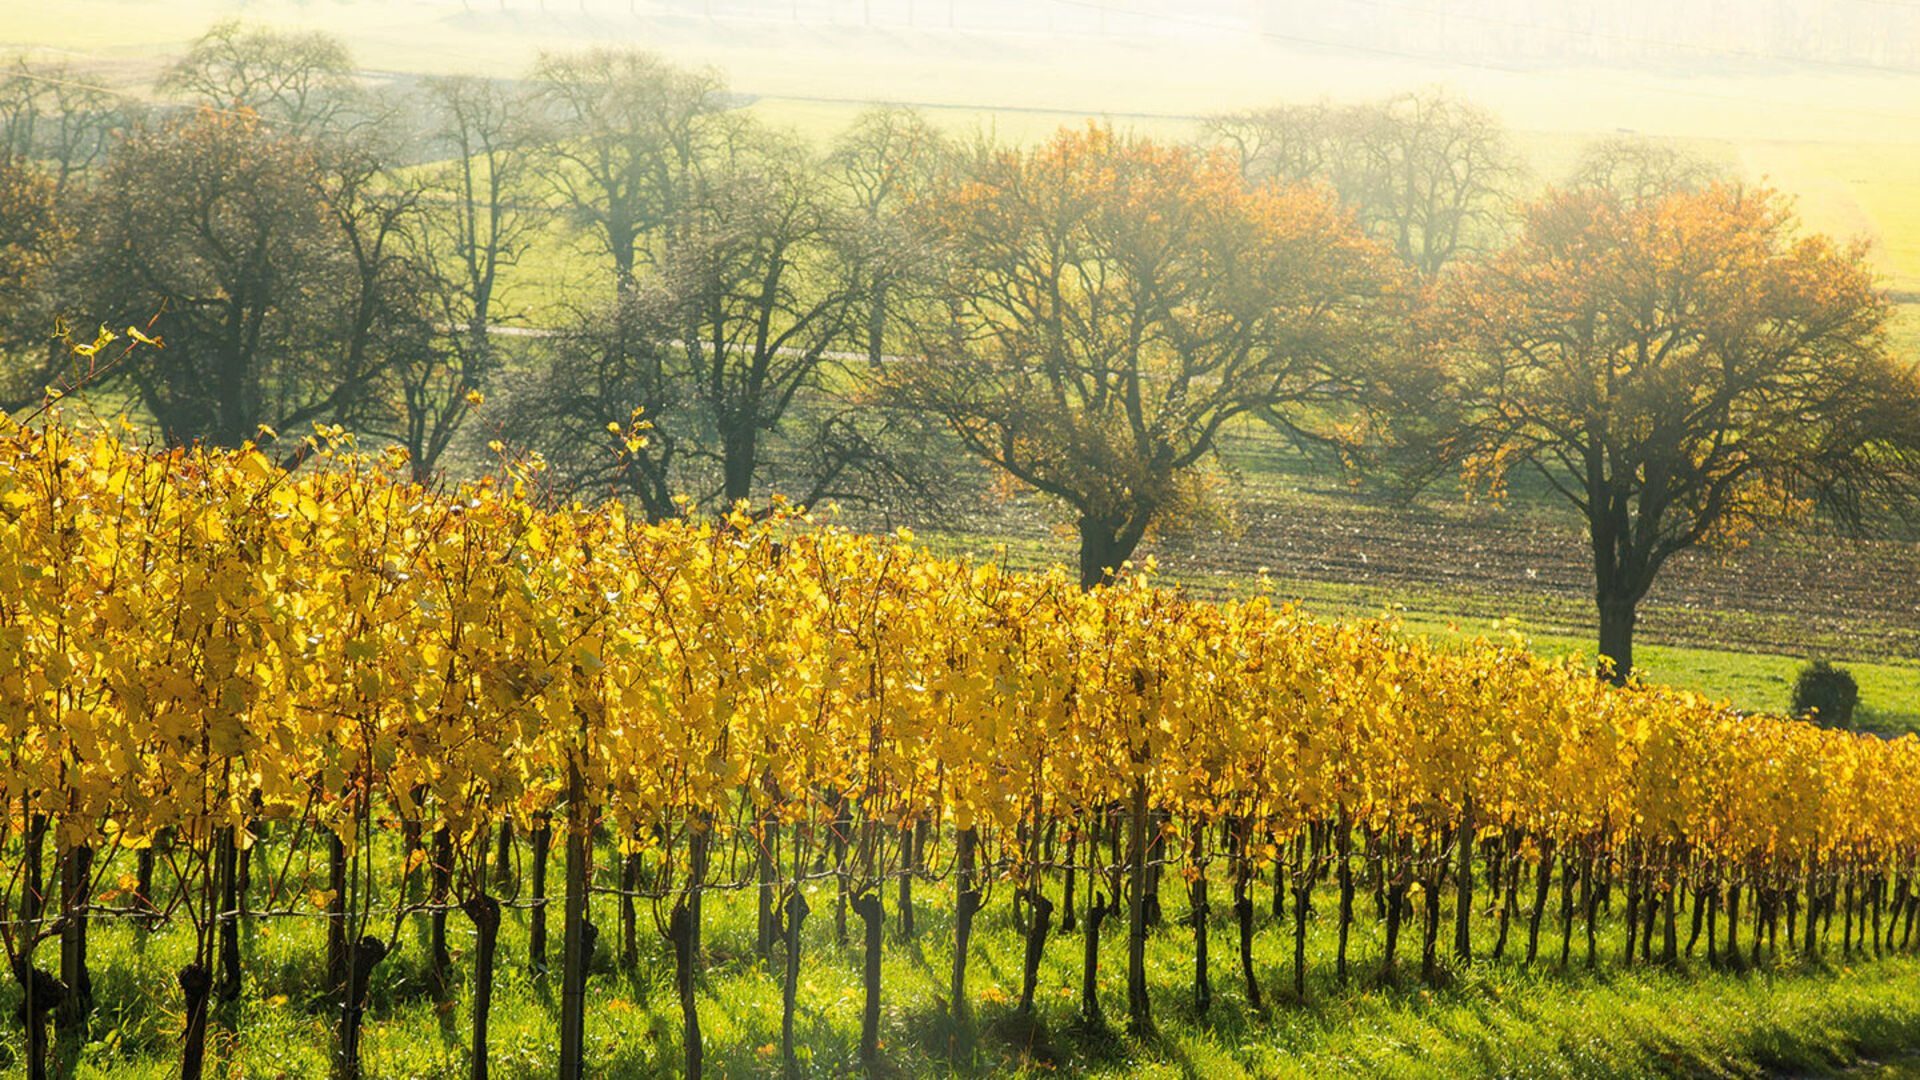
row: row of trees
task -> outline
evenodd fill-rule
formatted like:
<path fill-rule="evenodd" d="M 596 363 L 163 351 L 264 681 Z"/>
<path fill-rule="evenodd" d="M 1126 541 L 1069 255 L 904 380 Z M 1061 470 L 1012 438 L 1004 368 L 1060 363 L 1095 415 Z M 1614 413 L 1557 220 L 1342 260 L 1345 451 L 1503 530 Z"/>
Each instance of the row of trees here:
<path fill-rule="evenodd" d="M 505 395 L 498 444 L 542 456 L 555 495 L 626 498 L 655 521 L 784 493 L 809 506 L 830 499 L 929 509 L 952 504 L 954 443 L 1016 487 L 1046 496 L 1078 533 L 1081 584 L 1097 586 L 1154 531 L 1193 525 L 1225 512 L 1220 433 L 1251 421 L 1415 487 L 1458 470 L 1496 490 L 1518 469 L 1537 473 L 1589 523 L 1603 653 L 1629 671 L 1635 611 L 1666 559 L 1688 547 L 1823 506 L 1853 527 L 1913 503 L 1920 463 L 1920 387 L 1886 344 L 1889 310 L 1860 251 L 1802 235 L 1784 198 L 1732 184 L 1661 146 L 1610 142 L 1589 153 L 1564 187 L 1515 212 L 1520 170 L 1498 124 L 1474 106 L 1437 92 L 1348 107 L 1285 108 L 1216 119 L 1201 145 L 1179 147 L 1091 126 L 1031 148 L 952 140 L 907 110 L 876 110 L 820 153 L 735 109 L 719 79 L 631 50 L 548 55 L 521 81 L 427 78 L 409 95 L 368 92 L 335 41 L 221 24 L 170 69 L 158 88 L 179 105 L 137 115 L 64 74 L 21 69 L 0 96 L 12 163 L 0 171 L 0 288 L 12 408 L 38 401 L 48 384 L 85 379 L 133 398 L 172 441 L 236 445 L 259 432 L 338 423 L 404 446 L 420 479 L 437 474 L 482 393 Z M 95 345 L 45 342 L 57 315 L 143 328 L 166 345 L 136 362 L 99 370 Z M 521 287 L 570 242 L 594 276 L 585 289 L 537 298 Z"/>

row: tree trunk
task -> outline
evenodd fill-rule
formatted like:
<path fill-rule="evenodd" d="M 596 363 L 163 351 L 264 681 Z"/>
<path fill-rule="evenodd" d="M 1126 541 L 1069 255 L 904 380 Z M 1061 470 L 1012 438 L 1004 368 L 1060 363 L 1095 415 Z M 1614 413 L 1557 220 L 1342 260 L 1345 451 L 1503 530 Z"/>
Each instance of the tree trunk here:
<path fill-rule="evenodd" d="M 1677 944 L 1676 910 L 1678 902 L 1676 883 L 1672 880 L 1664 880 L 1662 884 L 1661 898 L 1662 942 L 1661 962 L 1669 967 L 1678 963 Z"/>
<path fill-rule="evenodd" d="M 1124 562 L 1131 558 L 1139 544 L 1152 515 L 1144 509 L 1136 509 L 1132 515 L 1112 518 L 1096 518 L 1083 515 L 1078 521 L 1080 585 L 1083 589 L 1090 590 L 1108 581 Z"/>
<path fill-rule="evenodd" d="M 1339 900 L 1336 963 L 1336 980 L 1340 986 L 1345 987 L 1349 978 L 1348 961 L 1349 940 L 1355 893 L 1351 862 L 1352 848 L 1352 828 L 1344 809 L 1336 826 L 1338 831 L 1335 844 Z"/>
<path fill-rule="evenodd" d="M 512 859 L 514 826 L 511 818 L 501 821 L 498 831 L 493 880 L 493 887 L 496 892 L 506 894 L 512 884 Z"/>
<path fill-rule="evenodd" d="M 1403 925 L 1409 885 L 1403 880 L 1397 880 L 1399 871 L 1385 889 L 1385 938 L 1383 949 L 1380 980 L 1390 984 L 1394 979 L 1397 948 Z"/>
<path fill-rule="evenodd" d="M 756 953 L 764 959 L 772 959 L 780 921 L 777 905 L 776 888 L 778 884 L 775 852 L 778 836 L 778 826 L 769 813 L 761 817 L 757 842 L 756 939 Z"/>
<path fill-rule="evenodd" d="M 902 941 L 910 941 L 915 937 L 914 911 L 912 893 L 914 870 L 911 854 L 915 840 L 914 825 L 902 824 L 900 831 L 901 855 L 900 880 L 898 885 L 899 933 Z"/>
<path fill-rule="evenodd" d="M 152 899 L 155 858 L 154 848 L 150 845 L 138 850 L 136 857 L 136 905 L 148 914 L 150 918 L 137 922 L 136 926 L 144 931 L 150 929 L 158 911 Z"/>
<path fill-rule="evenodd" d="M 182 1080 L 201 1080 L 204 1062 L 208 1006 L 213 984 L 212 979 L 204 967 L 195 963 L 184 967 L 177 973 L 177 980 L 182 992 L 185 1021 L 182 1051 Z"/>
<path fill-rule="evenodd" d="M 888 286 L 883 278 L 873 282 L 867 315 L 868 362 L 871 369 L 878 371 L 884 366 L 884 339 L 888 308 L 887 296 Z"/>
<path fill-rule="evenodd" d="M 21 920 L 29 923 L 40 918 L 45 906 L 44 851 L 48 820 L 46 815 L 35 813 L 30 815 L 28 826 L 25 832 L 23 857 L 25 876 L 21 900 Z"/>
<path fill-rule="evenodd" d="M 561 1080 L 583 1080 L 584 1074 L 584 1018 L 587 969 L 592 947 L 587 893 L 591 879 L 591 828 L 578 763 L 569 764 L 567 840 L 563 926 L 563 964 L 560 1017 L 558 1074 Z"/>
<path fill-rule="evenodd" d="M 1317 826 L 1309 825 L 1307 832 L 1296 839 L 1293 878 L 1294 920 L 1294 943 L 1293 958 L 1294 988 L 1297 1000 L 1304 1001 L 1306 993 L 1305 948 L 1307 919 L 1312 909 L 1312 892 L 1317 851 Z"/>
<path fill-rule="evenodd" d="M 1071 934 L 1077 929 L 1076 902 L 1076 859 L 1078 850 L 1079 830 L 1077 825 L 1068 829 L 1065 853 L 1064 892 L 1061 908 L 1062 912 L 1060 933 Z M 1897 907 L 1894 920 L 1898 919 Z"/>
<path fill-rule="evenodd" d="M 831 827 L 831 853 L 834 864 L 836 882 L 835 919 L 835 943 L 844 946 L 847 942 L 846 914 L 848 909 L 850 884 L 846 869 L 851 821 L 849 800 L 837 792 L 830 792 L 828 801 L 836 807 Z"/>
<path fill-rule="evenodd" d="M 429 923 L 429 964 L 427 980 L 435 1001 L 443 1004 L 452 1000 L 451 975 L 451 959 L 446 934 L 454 856 L 452 833 L 450 828 L 443 824 L 433 834 L 431 852 L 432 856 L 429 877 L 429 902 L 432 908 Z"/>
<path fill-rule="evenodd" d="M 1456 839 L 1457 867 L 1454 938 L 1453 949 L 1455 958 L 1464 963 L 1472 960 L 1471 915 L 1473 901 L 1473 860 L 1477 831 L 1474 798 L 1469 794 L 1464 800 L 1459 834 Z"/>
<path fill-rule="evenodd" d="M 1683 953 L 1688 959 L 1692 958 L 1703 927 L 1705 911 L 1705 897 L 1710 892 L 1717 892 L 1717 889 L 1705 888 L 1700 887 L 1700 883 L 1696 881 L 1693 888 L 1693 900 L 1690 927 Z"/>
<path fill-rule="evenodd" d="M 683 1020 L 683 1047 L 687 1080 L 699 1080 L 702 1074 L 704 1052 L 695 994 L 694 960 L 696 939 L 692 909 L 684 897 L 672 910 L 669 919 L 668 936 L 674 949 L 676 989 Z"/>
<path fill-rule="evenodd" d="M 1559 965 L 1564 970 L 1570 962 L 1571 939 L 1575 918 L 1573 889 L 1579 864 L 1570 853 L 1563 853 L 1560 860 L 1561 883 L 1560 900 L 1561 943 Z M 1583 880 L 1582 889 L 1587 887 Z"/>
<path fill-rule="evenodd" d="M 472 1016 L 472 1030 L 470 1080 L 489 1080 L 487 1027 L 493 986 L 495 954 L 501 917 L 501 904 L 491 896 L 481 893 L 466 901 L 461 907 L 476 926 L 475 956 L 473 961 Z"/>
<path fill-rule="evenodd" d="M 535 974 L 544 974 L 547 970 L 546 950 L 548 933 L 547 918 L 547 873 L 551 840 L 551 818 L 545 813 L 536 816 L 530 839 L 532 863 L 531 917 L 529 935 L 529 967 Z"/>
<path fill-rule="evenodd" d="M 878 890 L 855 895 L 850 902 L 852 909 L 861 918 L 864 929 L 863 983 L 864 993 L 860 1055 L 861 1064 L 871 1075 L 878 1067 L 878 1031 L 881 1002 L 881 944 L 885 919 Z"/>
<path fill-rule="evenodd" d="M 722 512 L 726 511 L 737 503 L 751 498 L 753 477 L 757 463 L 758 416 L 748 416 L 735 421 L 731 428 L 722 433 Z"/>
<path fill-rule="evenodd" d="M 347 972 L 347 858 L 344 842 L 338 833 L 328 830 L 327 835 L 329 866 L 329 897 L 327 909 L 327 975 L 329 992 L 343 993 Z"/>
<path fill-rule="evenodd" d="M 619 917 L 621 938 L 619 955 L 620 969 L 630 973 L 638 969 L 638 946 L 637 907 L 635 895 L 638 888 L 642 855 L 637 851 L 630 851 L 622 860 L 621 864 Z"/>
<path fill-rule="evenodd" d="M 1437 981 L 1437 942 L 1441 913 L 1441 896 L 1446 875 L 1445 841 L 1443 838 L 1431 861 L 1432 868 L 1424 882 L 1423 897 L 1421 979 L 1431 985 Z"/>
<path fill-rule="evenodd" d="M 1608 681 L 1623 686 L 1632 673 L 1634 632 L 1637 619 L 1636 602 L 1621 596 L 1602 593 L 1597 598 L 1599 622 L 1599 651 Z"/>
<path fill-rule="evenodd" d="M 1244 869 L 1236 876 L 1234 910 L 1237 925 L 1239 944 L 1239 956 L 1250 1007 L 1257 1012 L 1264 1012 L 1264 1007 L 1254 966 L 1252 945 L 1254 905 L 1248 889 L 1250 873 Z"/>
<path fill-rule="evenodd" d="M 1719 947 L 1719 922 L 1721 903 L 1721 895 L 1716 874 L 1708 883 L 1704 891 L 1706 898 L 1707 959 L 1710 968 L 1718 968 L 1721 964 L 1721 951 Z M 1736 944 L 1732 944 L 1727 951 L 1729 958 L 1735 962 L 1729 966 L 1737 966 L 1738 953 Z M 1758 924 L 1756 924 L 1756 943 L 1758 939 Z"/>
<path fill-rule="evenodd" d="M 1082 1019 L 1089 1028 L 1098 1028 L 1103 1021 L 1099 1003 L 1097 980 L 1100 935 L 1101 927 L 1110 910 L 1104 895 L 1095 890 L 1084 925 L 1083 980 L 1081 998 Z"/>
<path fill-rule="evenodd" d="M 1540 927 L 1550 893 L 1554 855 L 1554 842 L 1550 836 L 1542 836 L 1540 840 L 1539 861 L 1537 865 L 1533 905 L 1529 915 L 1528 940 L 1525 961 L 1530 966 L 1537 958 Z"/>
<path fill-rule="evenodd" d="M 801 951 L 801 937 L 804 921 L 810 911 L 810 907 L 796 884 L 786 897 L 780 926 L 786 950 L 786 964 L 782 1003 L 782 1048 L 783 1060 L 788 1076 L 798 1075 L 799 1067 L 794 1047 L 794 1026 Z"/>
<path fill-rule="evenodd" d="M 974 916 L 979 909 L 981 897 L 974 879 L 974 865 L 978 836 L 974 829 L 966 829 L 959 834 L 957 845 L 958 868 L 956 874 L 956 911 L 953 954 L 950 984 L 950 1013 L 957 1029 L 963 1027 L 970 1012 L 966 996 L 966 964 Z"/>
<path fill-rule="evenodd" d="M 1203 862 L 1205 825 L 1197 819 L 1191 826 L 1191 861 L 1193 868 L 1193 876 L 1189 886 L 1189 916 L 1194 934 L 1195 963 L 1194 976 L 1194 1005 L 1197 1012 L 1203 1014 L 1209 1010 L 1212 992 L 1208 968 L 1209 962 L 1208 922 L 1210 914 L 1207 880 Z"/>
<path fill-rule="evenodd" d="M 242 989 L 242 980 L 238 930 L 238 847 L 236 831 L 230 827 L 220 831 L 217 864 L 219 907 L 217 914 L 219 971 L 216 997 L 223 1002 L 237 1001 Z"/>
<path fill-rule="evenodd" d="M 48 1023 L 51 1014 L 63 1004 L 68 992 L 67 986 L 49 973 L 32 965 L 30 955 L 15 958 L 14 974 L 22 989 L 22 1000 L 15 1017 L 23 1025 L 27 1046 L 27 1080 L 47 1080 L 50 1049 Z"/>
<path fill-rule="evenodd" d="M 1805 956 L 1810 959 L 1817 958 L 1820 951 L 1818 939 L 1818 921 L 1821 907 L 1819 889 L 1819 868 L 1815 857 L 1810 856 L 1806 889 L 1807 893 L 1806 911 L 1807 916 L 1802 936 L 1802 949 Z"/>
<path fill-rule="evenodd" d="M 376 938 L 366 935 L 353 945 L 348 952 L 346 984 L 338 1040 L 338 1056 L 334 1064 L 334 1080 L 359 1080 L 361 1073 L 359 1050 L 366 995 L 373 967 L 388 955 L 388 945 Z"/>
<path fill-rule="evenodd" d="M 89 921 L 86 910 L 88 904 L 94 853 L 90 846 L 80 845 L 71 850 L 59 861 L 62 868 L 62 917 L 60 936 L 62 979 L 68 989 L 57 1015 L 63 1030 L 81 1030 L 92 1007 L 92 992 L 88 961 L 87 933 Z"/>
<path fill-rule="evenodd" d="M 1033 1000 L 1037 988 L 1038 972 L 1043 955 L 1045 941 L 1050 929 L 1054 905 L 1037 886 L 1027 891 L 1027 900 L 1033 908 L 1026 935 L 1022 990 L 1019 1008 L 1020 1014 L 1030 1016 L 1033 1010 Z"/>

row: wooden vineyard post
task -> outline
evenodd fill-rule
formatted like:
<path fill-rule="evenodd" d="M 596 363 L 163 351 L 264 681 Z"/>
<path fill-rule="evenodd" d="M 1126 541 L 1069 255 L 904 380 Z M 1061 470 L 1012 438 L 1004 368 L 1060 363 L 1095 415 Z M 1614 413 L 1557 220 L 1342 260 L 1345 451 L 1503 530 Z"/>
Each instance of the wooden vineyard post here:
<path fill-rule="evenodd" d="M 669 919 L 668 934 L 675 955 L 676 991 L 682 1013 L 685 1075 L 689 1080 L 698 1080 L 702 1076 L 704 1051 L 697 1009 L 694 965 L 697 946 L 693 910 L 684 896 L 673 908 Z"/>
<path fill-rule="evenodd" d="M 1473 904 L 1473 861 L 1476 845 L 1477 829 L 1474 797 L 1470 792 L 1464 797 L 1459 834 L 1456 841 L 1457 857 L 1454 940 L 1454 957 L 1464 965 L 1472 960 L 1471 916 Z"/>
<path fill-rule="evenodd" d="M 799 1066 L 794 1045 L 794 1024 L 799 976 L 802 926 L 811 909 L 801 891 L 798 872 L 796 868 L 795 883 L 777 910 L 780 916 L 777 927 L 785 946 L 785 969 L 782 991 L 782 1054 L 787 1076 L 799 1075 Z"/>
<path fill-rule="evenodd" d="M 1132 796 L 1131 837 L 1129 856 L 1129 912 L 1128 965 L 1129 1033 L 1139 1038 L 1153 1031 L 1145 968 L 1146 921 L 1145 902 L 1148 800 L 1145 776 L 1135 779 Z"/>
<path fill-rule="evenodd" d="M 584 1025 L 585 985 L 591 949 L 586 891 L 589 879 L 590 831 L 578 761 L 570 758 L 567 794 L 568 804 L 566 884 L 564 903 L 564 932 L 559 1065 L 560 1080 L 584 1080 Z"/>
<path fill-rule="evenodd" d="M 1098 975 L 1099 941 L 1101 927 L 1111 910 L 1104 895 L 1094 889 L 1091 903 L 1084 924 L 1083 959 L 1083 977 L 1081 997 L 1081 1018 L 1090 1029 L 1102 1026 L 1103 1018 L 1098 995 Z"/>
<path fill-rule="evenodd" d="M 501 906 L 498 900 L 482 891 L 462 904 L 462 909 L 475 924 L 476 938 L 473 979 L 471 1062 L 469 1080 L 489 1080 L 488 1062 L 487 1029 L 493 986 L 496 947 L 501 919 Z"/>
<path fill-rule="evenodd" d="M 950 1012 L 957 1033 L 964 1028 L 970 1019 L 970 1011 L 966 997 L 966 965 L 974 916 L 978 912 L 981 899 L 975 879 L 975 863 L 978 838 L 977 830 L 969 828 L 959 833 L 957 854 L 955 939 L 950 984 Z"/>
<path fill-rule="evenodd" d="M 1257 1014 L 1265 1011 L 1254 966 L 1252 949 L 1254 904 L 1250 890 L 1253 874 L 1249 847 L 1251 836 L 1251 827 L 1244 817 L 1234 822 L 1233 850 L 1235 855 L 1233 884 L 1234 890 L 1233 908 L 1238 932 L 1238 953 L 1249 1005 Z"/>
<path fill-rule="evenodd" d="M 1538 839 L 1537 863 L 1535 869 L 1535 885 L 1533 903 L 1529 914 L 1528 937 L 1525 959 L 1527 965 L 1533 964 L 1537 958 L 1540 928 L 1550 894 L 1554 856 L 1554 841 L 1550 835 L 1541 835 Z"/>
<path fill-rule="evenodd" d="M 1352 824 L 1348 811 L 1342 805 L 1336 822 L 1335 852 L 1337 860 L 1336 874 L 1339 897 L 1336 963 L 1336 980 L 1342 988 L 1347 984 L 1349 977 L 1348 955 L 1350 930 L 1352 924 L 1355 889 L 1352 867 Z M 1250 948 L 1245 961 L 1251 971 Z"/>
<path fill-rule="evenodd" d="M 1197 816 L 1190 826 L 1190 864 L 1193 868 L 1193 876 L 1189 888 L 1189 916 L 1194 936 L 1194 950 L 1195 960 L 1193 990 L 1195 1011 L 1202 1014 L 1208 1011 L 1211 1002 L 1212 990 L 1209 974 L 1208 923 L 1210 908 L 1204 860 L 1206 824 Z"/>
<path fill-rule="evenodd" d="M 532 883 L 528 957 L 529 967 L 536 975 L 544 975 L 547 970 L 546 950 L 548 935 L 547 910 L 547 874 L 551 843 L 551 813 L 543 811 L 535 815 L 530 837 L 532 865 L 531 871 Z"/>
<path fill-rule="evenodd" d="M 903 824 L 899 831 L 901 850 L 900 878 L 898 886 L 899 934 L 902 941 L 911 941 L 915 935 L 915 928 L 912 886 L 915 869 L 912 853 L 915 842 L 915 825 Z"/>
<path fill-rule="evenodd" d="M 881 946 L 884 924 L 884 914 L 878 892 L 874 890 L 854 895 L 849 904 L 863 923 L 863 978 L 864 1000 L 862 1016 L 862 1030 L 859 1053 L 862 1067 L 870 1074 L 878 1068 L 878 1030 L 881 1000 Z"/>
<path fill-rule="evenodd" d="M 1034 997 L 1037 987 L 1038 971 L 1043 954 L 1045 941 L 1050 929 L 1054 905 L 1036 885 L 1027 890 L 1027 898 L 1033 909 L 1026 933 L 1022 988 L 1019 1009 L 1021 1015 L 1028 1016 L 1032 1014 Z"/>

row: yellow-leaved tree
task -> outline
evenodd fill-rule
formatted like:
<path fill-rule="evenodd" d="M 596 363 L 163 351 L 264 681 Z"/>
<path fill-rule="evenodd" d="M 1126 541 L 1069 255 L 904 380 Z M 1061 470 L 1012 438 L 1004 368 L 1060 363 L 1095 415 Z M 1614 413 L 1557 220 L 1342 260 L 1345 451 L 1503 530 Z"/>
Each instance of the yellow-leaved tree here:
<path fill-rule="evenodd" d="M 1630 675 L 1637 608 L 1668 558 L 1706 541 L 1734 539 L 1756 526 L 1805 518 L 1816 505 L 1849 529 L 1920 496 L 1920 386 L 1911 363 L 1895 360 L 1886 341 L 1889 303 L 1878 289 L 1863 249 L 1800 233 L 1787 201 L 1769 190 L 1718 184 L 1633 200 L 1598 185 L 1552 193 L 1530 208 L 1519 239 L 1501 253 L 1444 281 L 1437 298 L 1434 324 L 1447 356 L 1448 386 L 1428 406 L 1445 416 L 1436 445 L 1442 457 L 1495 484 L 1515 470 L 1534 471 L 1584 517 L 1592 549 L 1600 649 L 1618 682 Z"/>
<path fill-rule="evenodd" d="M 1191 518 L 1211 503 L 1210 472 L 1222 428 L 1241 415 L 1258 415 L 1304 433 L 1327 414 L 1324 406 L 1356 396 L 1367 382 L 1364 361 L 1387 331 L 1386 303 L 1401 290 L 1401 274 L 1389 252 L 1363 237 L 1349 215 L 1317 188 L 1250 185 L 1224 153 L 1211 156 L 1092 126 L 1063 132 L 1032 150 L 988 148 L 946 173 L 917 204 L 922 224 L 937 239 L 944 279 L 943 302 L 915 328 L 920 359 L 889 371 L 892 398 L 942 417 L 968 449 L 1016 483 L 1058 502 L 1078 530 L 1080 583 L 1097 586 L 1130 557 L 1149 530 Z"/>

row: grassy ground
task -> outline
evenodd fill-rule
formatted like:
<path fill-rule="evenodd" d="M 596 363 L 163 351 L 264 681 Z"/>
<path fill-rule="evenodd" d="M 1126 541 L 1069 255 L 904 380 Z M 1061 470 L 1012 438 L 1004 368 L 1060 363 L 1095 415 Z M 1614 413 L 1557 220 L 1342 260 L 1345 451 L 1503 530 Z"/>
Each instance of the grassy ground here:
<path fill-rule="evenodd" d="M 1309 938 L 1307 997 L 1295 999 L 1287 929 L 1259 917 L 1255 967 L 1272 1008 L 1263 1016 L 1247 1006 L 1222 902 L 1212 926 L 1214 1002 L 1204 1016 L 1191 1007 L 1192 941 L 1171 883 L 1168 922 L 1149 941 L 1148 964 L 1158 1036 L 1139 1040 L 1078 1020 L 1081 938 L 1053 937 L 1042 965 L 1035 1020 L 1016 1016 L 1022 947 L 1002 889 L 993 890 L 978 924 L 968 975 L 973 1022 L 956 1024 L 944 1006 L 951 942 L 950 895 L 938 886 L 919 888 L 915 939 L 894 941 L 891 896 L 883 976 L 883 1053 L 886 1076 L 1275 1077 L 1496 1077 L 1825 1076 L 1859 1056 L 1889 1058 L 1920 1043 L 1920 961 L 1910 958 L 1770 967 L 1742 974 L 1713 973 L 1697 962 L 1676 970 L 1612 967 L 1618 931 L 1603 927 L 1601 969 L 1585 971 L 1576 931 L 1573 970 L 1482 960 L 1447 972 L 1442 986 L 1426 989 L 1406 970 L 1389 982 L 1379 978 L 1380 931 L 1367 917 L 1357 925 L 1354 983 L 1343 990 L 1332 981 L 1332 934 L 1316 915 Z M 311 997 L 320 975 L 320 924 L 308 917 L 250 927 L 248 990 L 215 1019 L 212 1076 L 291 1077 L 324 1076 L 329 1055 L 325 1008 Z M 92 938 L 98 1011 L 86 1043 L 66 1042 L 80 1077 L 155 1080 L 174 1074 L 174 973 L 191 951 L 186 934 L 169 930 L 143 939 L 130 927 L 100 925 Z M 641 958 L 635 973 L 620 973 L 610 962 L 617 919 L 604 897 L 597 912 L 603 947 L 588 993 L 589 1074 L 609 1080 L 677 1075 L 681 1032 L 669 954 L 642 907 Z M 710 898 L 707 941 L 712 960 L 699 997 L 711 1076 L 779 1076 L 780 988 L 772 967 L 752 958 L 752 909 L 746 893 Z M 402 950 L 376 970 L 364 1058 L 369 1078 L 453 1078 L 466 1076 L 467 998 L 438 1009 L 423 989 L 424 930 L 418 925 L 401 929 Z M 861 994 L 859 949 L 834 945 L 831 895 L 819 891 L 805 929 L 797 1022 L 803 1076 L 855 1076 Z M 550 1076 L 555 1066 L 556 987 L 525 969 L 524 912 L 506 919 L 492 1023 L 493 1075 L 503 1080 Z M 1110 1017 L 1124 1017 L 1124 933 L 1110 921 L 1102 940 L 1101 995 Z M 10 1025 L 0 1046 L 0 1076 L 20 1076 L 19 1035 Z M 454 916 L 455 967 L 465 971 L 467 924 Z M 1558 939 L 1549 916 L 1542 955 L 1553 958 Z M 1491 949 L 1491 925 L 1483 918 L 1476 950 Z M 10 1015 L 18 994 L 9 980 L 0 1001 Z M 1418 962 L 1414 943 L 1403 943 L 1402 964 Z M 1908 1075 L 1867 1070 L 1860 1077 Z"/>
<path fill-rule="evenodd" d="M 1472 506 L 1441 489 L 1406 508 L 1353 492 L 1323 466 L 1302 459 L 1256 431 L 1228 450 L 1241 472 L 1238 531 L 1163 538 L 1144 546 L 1140 557 L 1154 557 L 1166 582 L 1206 595 L 1242 595 L 1263 585 L 1276 596 L 1323 617 L 1391 615 L 1411 631 L 1453 639 L 1521 634 L 1542 652 L 1593 654 L 1597 632 L 1580 523 L 1550 499 L 1518 485 L 1507 506 Z M 1861 683 L 1861 726 L 1889 733 L 1920 730 L 1920 664 L 1911 659 L 1920 644 L 1920 544 L 1911 538 L 1858 543 L 1833 537 L 1783 535 L 1761 538 L 1744 551 L 1690 553 L 1672 562 L 1643 606 L 1635 660 L 1646 676 L 1757 711 L 1786 711 L 1794 675 L 1809 659 L 1826 658 L 1847 665 Z M 1074 540 L 1051 525 L 1052 512 L 1040 501 L 985 499 L 963 520 L 919 535 L 940 549 L 1024 567 L 1041 567 L 1071 558 Z"/>

